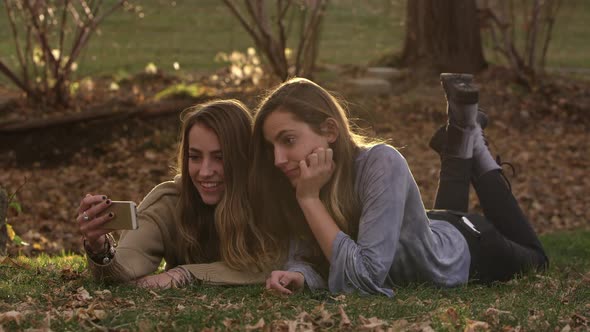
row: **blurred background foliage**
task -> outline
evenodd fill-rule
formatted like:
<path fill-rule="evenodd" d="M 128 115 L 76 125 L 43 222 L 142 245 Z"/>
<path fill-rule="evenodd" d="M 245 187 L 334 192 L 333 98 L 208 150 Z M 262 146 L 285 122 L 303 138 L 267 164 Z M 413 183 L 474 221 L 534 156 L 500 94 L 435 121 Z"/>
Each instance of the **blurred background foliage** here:
<path fill-rule="evenodd" d="M 253 46 L 253 42 L 222 2 L 217 0 L 182 1 L 156 0 L 142 0 L 140 16 L 121 11 L 115 13 L 102 23 L 98 33 L 81 56 L 77 76 L 112 74 L 120 71 L 135 72 L 143 70 L 146 65 L 151 62 L 166 71 L 174 70 L 173 64 L 177 62 L 181 71 L 193 72 L 208 71 L 221 68 L 225 64 L 214 61 L 218 52 L 230 53 L 235 50 L 245 51 L 249 47 Z M 326 13 L 319 58 L 320 62 L 339 64 L 366 63 L 382 54 L 400 48 L 403 36 L 404 1 L 367 0 L 362 2 L 350 0 L 332 0 Z M 0 35 L 0 54 L 15 65 L 16 59 L 12 38 L 6 22 L 6 15 L 1 15 L 0 20 Z"/>
<path fill-rule="evenodd" d="M 114 12 L 99 26 L 95 35 L 80 55 L 72 79 L 105 75 L 121 77 L 141 71 L 150 63 L 165 72 L 175 72 L 193 77 L 219 69 L 228 65 L 215 59 L 219 52 L 231 53 L 236 50 L 245 53 L 248 48 L 254 46 L 253 40 L 222 1 L 214 0 L 185 1 L 157 0 L 143 0 L 132 10 Z M 405 32 L 406 0 L 332 0 L 328 2 L 321 28 L 318 64 L 342 65 L 346 64 L 365 65 L 387 55 L 401 53 Z M 590 18 L 590 3 L 586 0 L 568 0 L 563 2 L 558 15 L 547 57 L 547 67 L 590 68 L 590 61 L 585 24 Z M 6 15 L 0 15 L 0 58 L 9 66 L 14 67 L 19 63 Z M 506 64 L 505 59 L 493 51 L 493 44 L 489 34 L 482 34 L 485 58 L 488 62 Z M 523 32 L 527 27 L 526 23 L 516 18 L 515 23 L 516 32 Z M 297 49 L 296 38 L 288 38 L 287 47 Z M 297 29 L 288 27 L 290 35 L 297 34 Z M 8 83 L 7 77 L 0 76 L 0 83 Z M 488 1 L 478 0 L 478 5 L 486 5 Z"/>

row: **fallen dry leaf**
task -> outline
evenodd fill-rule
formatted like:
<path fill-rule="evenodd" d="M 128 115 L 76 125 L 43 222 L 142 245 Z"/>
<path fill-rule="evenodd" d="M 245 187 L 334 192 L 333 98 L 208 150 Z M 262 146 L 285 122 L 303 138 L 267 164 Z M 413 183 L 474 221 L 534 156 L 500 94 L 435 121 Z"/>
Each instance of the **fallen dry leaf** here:
<path fill-rule="evenodd" d="M 359 318 L 361 325 L 358 327 L 362 330 L 371 330 L 382 327 L 382 326 L 386 324 L 386 322 L 376 317 L 367 318 L 363 317 L 365 316 L 359 315 Z"/>
<path fill-rule="evenodd" d="M 261 319 L 254 325 L 246 325 L 245 328 L 246 331 L 251 331 L 256 330 L 263 329 L 265 325 L 264 319 L 263 318 L 259 318 Z"/>
<path fill-rule="evenodd" d="M 16 311 L 7 311 L 9 312 L 0 313 L 0 324 L 2 324 L 10 322 L 14 322 L 18 325 L 20 325 L 22 318 L 23 320 L 23 316 L 20 312 Z"/>
<path fill-rule="evenodd" d="M 27 267 L 18 263 L 13 259 L 7 256 L 3 256 L 5 257 L 0 256 L 0 265 L 5 265 L 20 268 L 27 268 Z"/>
<path fill-rule="evenodd" d="M 319 327 L 325 329 L 333 327 L 335 325 L 334 320 L 330 317 L 332 317 L 332 314 L 328 312 L 325 308 L 325 305 L 326 304 L 322 303 L 312 310 L 312 316 L 316 318 L 314 318 L 314 323 Z"/>
<path fill-rule="evenodd" d="M 400 320 L 393 321 L 391 324 L 391 329 L 394 331 L 404 331 L 409 324 L 409 322 L 408 321 L 404 319 L 400 319 Z"/>
<path fill-rule="evenodd" d="M 112 294 L 110 290 L 106 289 L 104 290 L 100 290 L 94 291 L 94 293 L 93 294 L 102 300 L 109 300 L 112 298 Z"/>
<path fill-rule="evenodd" d="M 92 299 L 92 297 L 87 290 L 83 287 L 79 287 L 77 290 L 75 295 L 74 296 L 75 299 L 82 302 L 88 301 Z"/>
<path fill-rule="evenodd" d="M 148 290 L 150 291 L 148 292 L 156 298 L 161 298 L 161 295 L 158 294 L 154 291 L 152 290 Z"/>
<path fill-rule="evenodd" d="M 584 326 L 588 327 L 589 323 L 589 319 L 584 316 L 580 314 L 576 313 L 574 314 L 573 314 L 571 318 L 575 325 L 576 326 Z"/>
<path fill-rule="evenodd" d="M 333 300 L 338 302 L 346 300 L 346 296 L 345 294 L 341 294 L 339 295 L 334 297 L 330 296 L 331 300 L 332 298 Z"/>
<path fill-rule="evenodd" d="M 456 309 L 452 307 L 450 307 L 443 312 L 439 314 L 440 319 L 443 324 L 444 327 L 448 329 L 455 329 L 459 327 L 460 326 L 459 317 L 459 316 Z"/>
<path fill-rule="evenodd" d="M 229 318 L 225 317 L 222 323 L 226 328 L 231 330 L 232 326 L 232 325 L 236 323 L 236 320 L 234 319 Z"/>
<path fill-rule="evenodd" d="M 96 321 L 106 319 L 107 315 L 106 311 L 100 309 L 96 309 L 91 305 L 90 307 L 86 308 L 77 308 L 74 312 L 74 316 L 78 318 L 81 321 L 85 320 L 92 321 Z"/>
<path fill-rule="evenodd" d="M 62 269 L 60 273 L 60 276 L 62 280 L 75 280 L 81 278 L 81 273 L 75 270 L 70 267 L 65 267 L 67 268 Z"/>
<path fill-rule="evenodd" d="M 497 308 L 490 307 L 484 312 L 484 316 L 488 319 L 490 323 L 494 325 L 498 325 L 500 322 L 500 315 L 508 315 L 512 312 L 495 309 Z"/>
<path fill-rule="evenodd" d="M 467 323 L 464 332 L 488 331 L 490 331 L 490 327 L 488 323 L 480 321 L 471 320 L 467 320 Z"/>
<path fill-rule="evenodd" d="M 351 322 L 348 316 L 341 305 L 338 306 L 339 313 L 341 317 L 340 326 L 339 324 L 340 329 L 348 328 L 351 326 Z"/>

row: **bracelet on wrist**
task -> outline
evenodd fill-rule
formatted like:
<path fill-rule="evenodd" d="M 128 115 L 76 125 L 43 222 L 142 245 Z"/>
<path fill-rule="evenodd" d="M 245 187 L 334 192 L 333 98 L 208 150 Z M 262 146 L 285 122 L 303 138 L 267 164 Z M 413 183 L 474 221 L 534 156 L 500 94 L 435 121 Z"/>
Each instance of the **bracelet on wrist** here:
<path fill-rule="evenodd" d="M 105 234 L 105 239 L 103 247 L 99 252 L 95 252 L 89 247 L 86 239 L 84 237 L 84 248 L 89 258 L 93 260 L 96 264 L 104 265 L 108 264 L 114 257 L 116 252 L 116 243 L 113 236 L 109 233 L 110 234 Z"/>

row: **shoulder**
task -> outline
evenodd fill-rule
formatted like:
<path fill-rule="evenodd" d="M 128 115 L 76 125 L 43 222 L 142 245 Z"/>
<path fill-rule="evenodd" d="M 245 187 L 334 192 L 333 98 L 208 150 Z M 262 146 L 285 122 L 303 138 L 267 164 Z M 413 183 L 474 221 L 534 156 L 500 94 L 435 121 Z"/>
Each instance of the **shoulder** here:
<path fill-rule="evenodd" d="M 406 167 L 407 163 L 402 154 L 396 149 L 390 145 L 386 144 L 378 144 L 366 148 L 361 151 L 357 157 L 356 162 L 357 168 L 385 168 L 389 169 L 396 168 L 396 166 Z"/>
<path fill-rule="evenodd" d="M 390 145 L 384 144 L 378 144 L 365 149 L 358 155 L 355 165 L 355 182 L 358 190 L 365 188 L 368 190 L 373 190 L 375 186 L 382 188 L 391 186 L 393 182 L 405 182 L 412 177 L 406 160 L 400 152 Z"/>
<path fill-rule="evenodd" d="M 176 202 L 179 198 L 181 189 L 180 182 L 180 178 L 178 177 L 173 181 L 169 181 L 163 182 L 154 187 L 144 198 L 138 207 L 138 212 L 143 211 L 152 207 L 162 205 L 162 204 L 167 205 L 172 202 Z"/>

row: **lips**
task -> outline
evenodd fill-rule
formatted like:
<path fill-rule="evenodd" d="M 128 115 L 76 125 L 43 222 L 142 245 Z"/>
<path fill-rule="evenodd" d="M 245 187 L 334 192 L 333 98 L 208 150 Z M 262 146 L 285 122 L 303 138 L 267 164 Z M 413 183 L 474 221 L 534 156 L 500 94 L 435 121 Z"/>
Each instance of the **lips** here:
<path fill-rule="evenodd" d="M 219 181 L 199 181 L 198 184 L 201 189 L 205 192 L 215 192 L 222 188 L 223 182 Z"/>
<path fill-rule="evenodd" d="M 291 178 L 296 177 L 299 173 L 299 168 L 297 167 L 289 170 L 283 170 L 283 172 L 287 177 Z"/>

